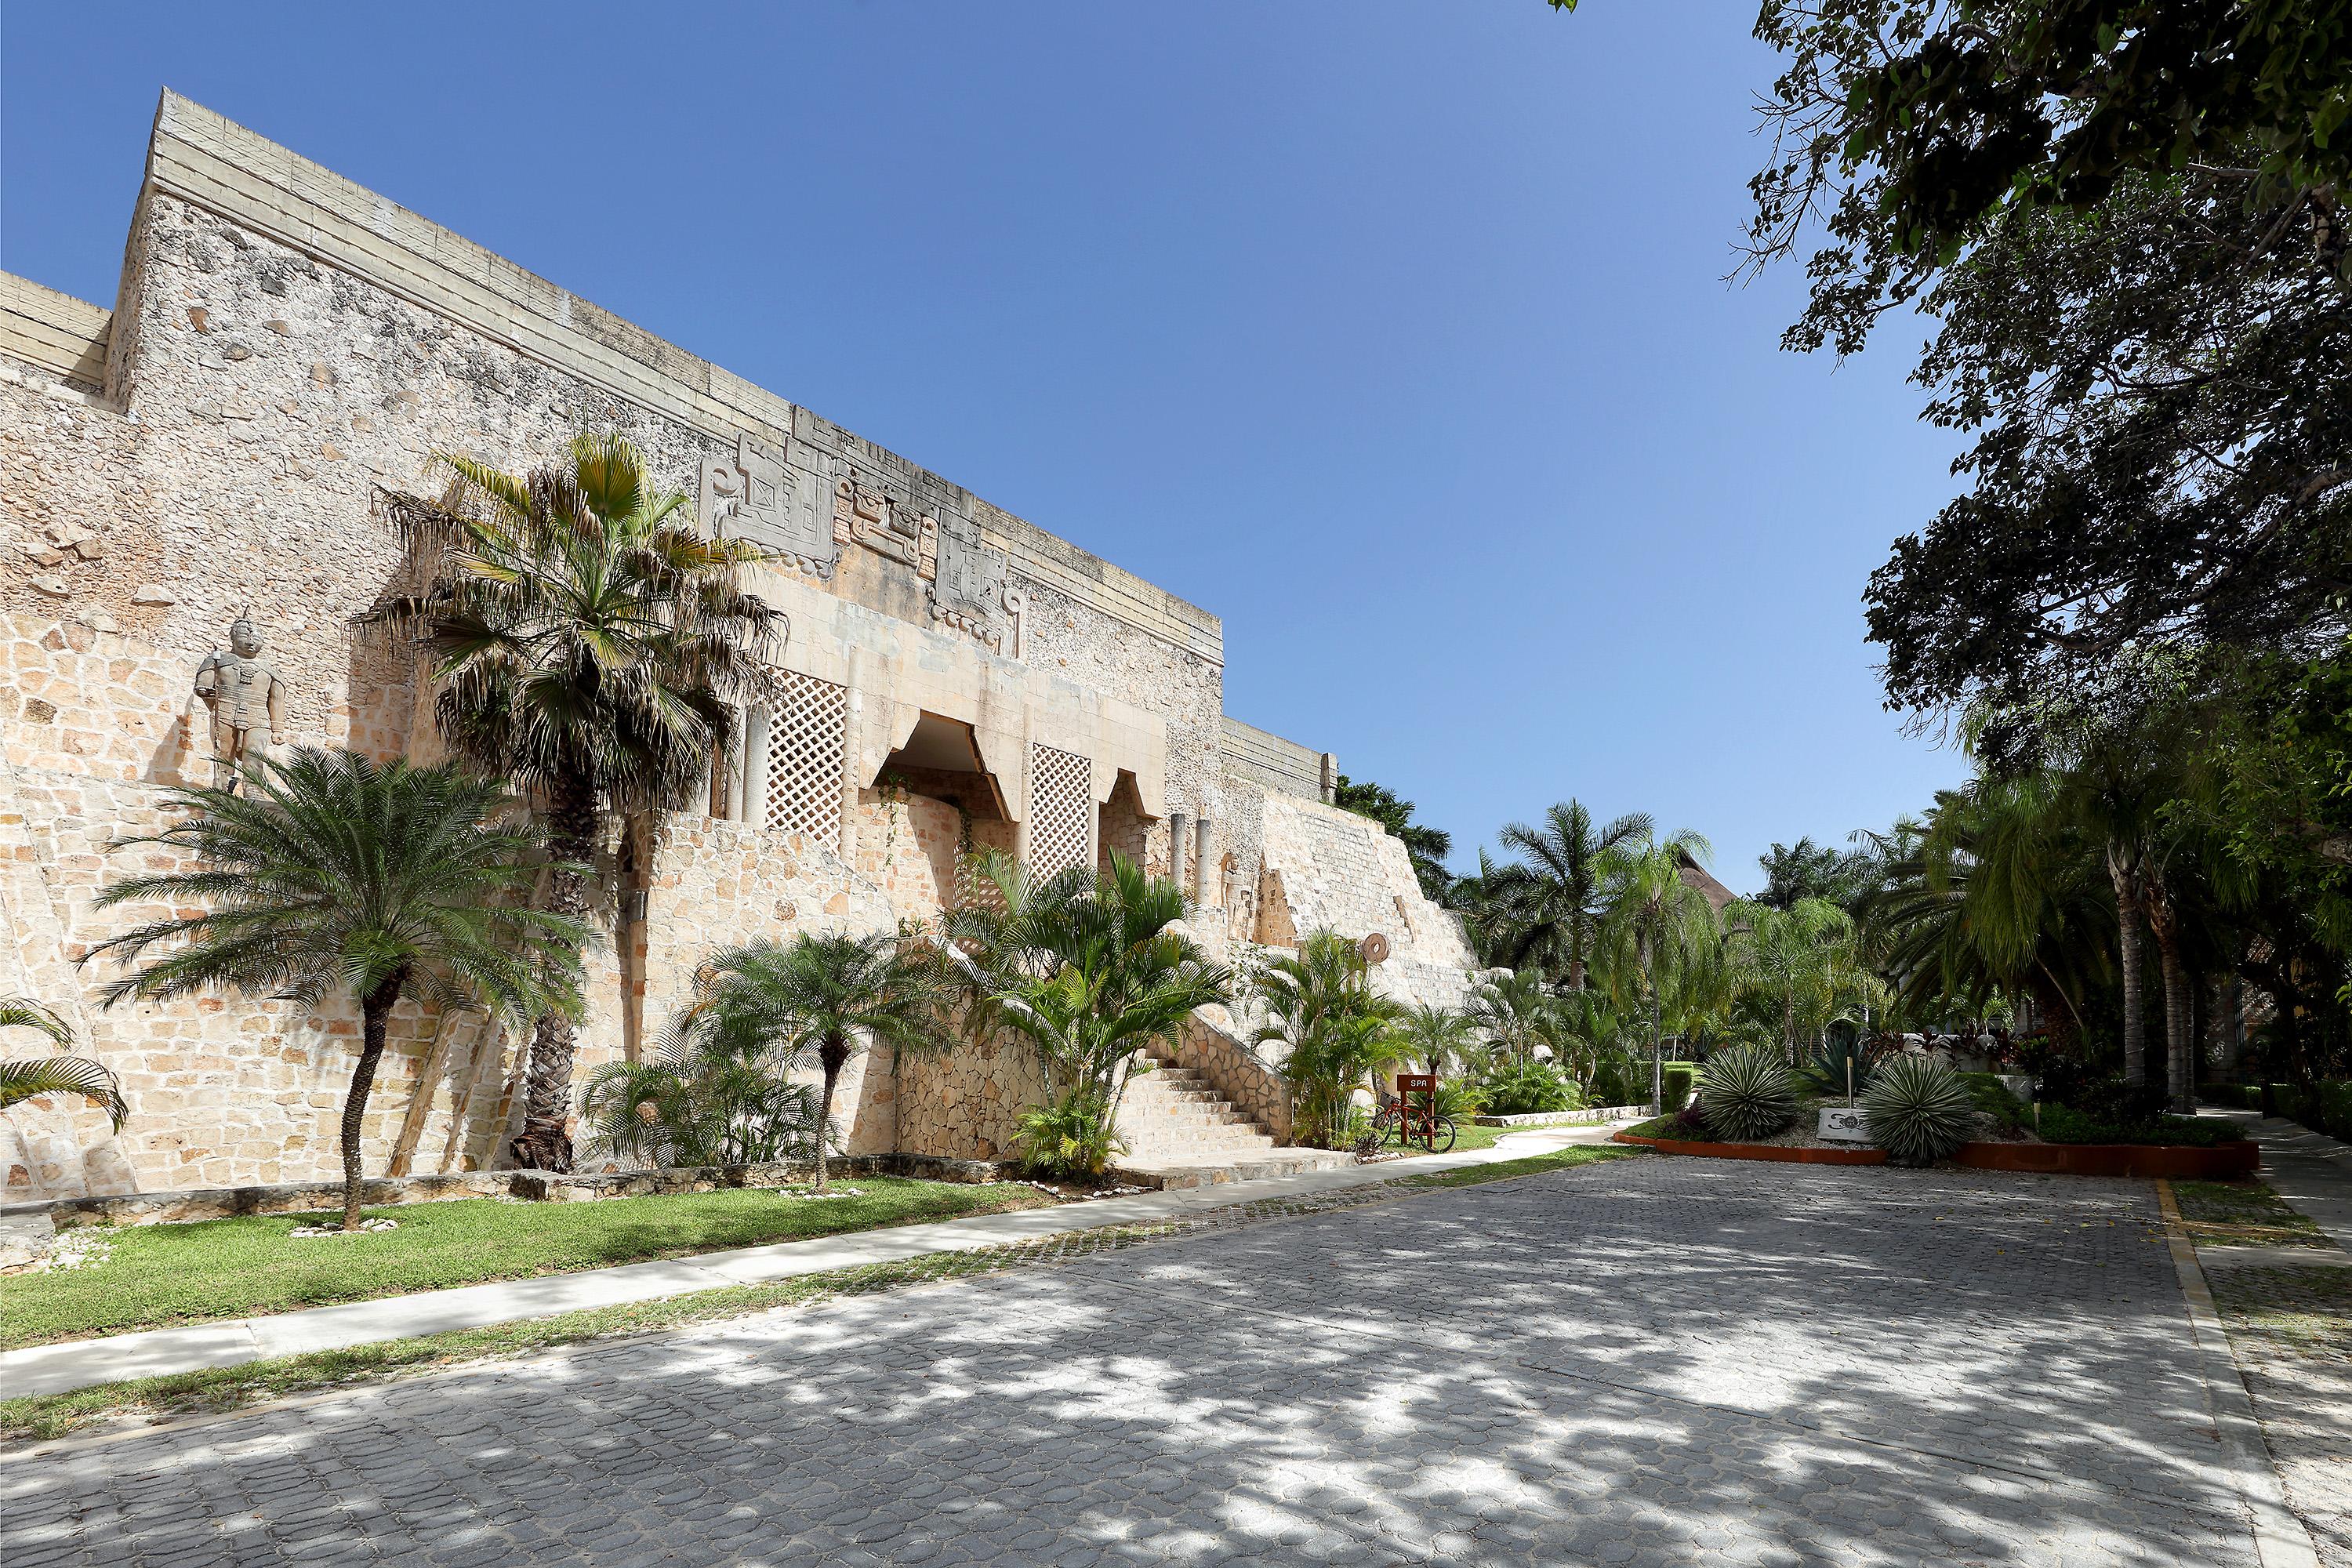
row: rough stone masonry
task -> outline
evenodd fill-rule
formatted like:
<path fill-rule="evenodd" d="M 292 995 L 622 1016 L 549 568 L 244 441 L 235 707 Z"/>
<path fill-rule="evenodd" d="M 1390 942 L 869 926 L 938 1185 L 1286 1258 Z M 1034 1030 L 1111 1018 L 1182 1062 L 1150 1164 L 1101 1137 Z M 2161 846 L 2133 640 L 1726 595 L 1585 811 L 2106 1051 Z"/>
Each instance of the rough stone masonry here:
<path fill-rule="evenodd" d="M 575 432 L 619 429 L 646 451 L 661 482 L 694 497 L 703 526 L 756 540 L 775 553 L 752 585 L 790 617 L 776 706 L 750 713 L 703 808 L 632 826 L 607 866 L 615 936 L 594 958 L 581 1070 L 633 1051 L 679 1004 L 699 959 L 715 945 L 809 930 L 875 930 L 938 911 L 974 847 L 1008 849 L 1045 871 L 1129 853 L 1189 888 L 1198 936 L 1228 958 L 1323 926 L 1389 939 L 1381 984 L 1415 999 L 1458 1000 L 1472 961 L 1454 918 L 1421 898 L 1402 845 L 1329 803 L 1333 758 L 1226 718 L 1217 617 L 169 92 L 163 97 L 110 311 L 0 272 L 0 988 L 54 1006 L 122 1079 L 132 1114 L 120 1137 L 81 1107 L 37 1101 L 0 1116 L 0 1199 L 319 1179 L 335 1173 L 334 1113 L 357 1039 L 354 1017 L 226 996 L 101 1011 L 83 954 L 151 910 L 91 908 L 122 860 L 112 841 L 161 825 L 170 786 L 211 782 L 225 750 L 323 744 L 426 760 L 436 754 L 426 676 L 399 650 L 353 639 L 352 623 L 404 569 L 398 544 L 369 511 L 374 487 L 438 488 L 432 455 L 460 452 L 512 469 L 552 458 Z M 516 1044 L 473 1015 L 404 1006 L 365 1131 L 369 1173 L 456 1173 L 491 1165 L 518 1106 Z M 1039 1084 L 1019 1052 L 866 1058 L 846 1090 L 850 1149 L 993 1158 Z M 1234 1064 L 1235 1099 L 1265 1097 L 1244 1048 L 1193 1053 Z"/>

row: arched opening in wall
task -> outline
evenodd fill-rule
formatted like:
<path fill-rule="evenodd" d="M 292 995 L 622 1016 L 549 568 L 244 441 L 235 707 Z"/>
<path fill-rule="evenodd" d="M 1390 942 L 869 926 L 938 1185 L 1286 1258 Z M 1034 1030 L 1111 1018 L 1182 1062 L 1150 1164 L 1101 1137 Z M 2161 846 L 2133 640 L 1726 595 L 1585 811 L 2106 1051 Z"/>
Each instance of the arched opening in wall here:
<path fill-rule="evenodd" d="M 1114 852 L 1137 865 L 1149 867 L 1149 832 L 1154 819 L 1144 813 L 1135 775 L 1129 770 L 1119 770 L 1108 800 L 1101 804 L 1097 812 L 1097 869 L 1108 871 Z"/>
<path fill-rule="evenodd" d="M 959 897 L 967 856 L 981 850 L 1013 851 L 1014 832 L 997 778 L 986 770 L 970 724 L 926 711 L 921 713 L 905 742 L 889 754 L 873 783 L 859 793 L 865 821 L 857 837 L 859 869 L 887 892 L 896 911 L 902 916 L 926 917 L 953 906 Z"/>

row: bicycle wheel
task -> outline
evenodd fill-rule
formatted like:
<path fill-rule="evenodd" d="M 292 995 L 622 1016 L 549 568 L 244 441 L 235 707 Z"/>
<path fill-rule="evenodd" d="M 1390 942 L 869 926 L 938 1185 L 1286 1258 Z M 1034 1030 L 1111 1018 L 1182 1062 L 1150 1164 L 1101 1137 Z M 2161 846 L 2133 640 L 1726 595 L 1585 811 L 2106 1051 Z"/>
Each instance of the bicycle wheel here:
<path fill-rule="evenodd" d="M 1441 1115 L 1430 1121 L 1422 1123 L 1417 1130 L 1416 1141 L 1430 1153 L 1445 1153 L 1453 1148 L 1456 1140 L 1456 1129 L 1450 1118 Z"/>

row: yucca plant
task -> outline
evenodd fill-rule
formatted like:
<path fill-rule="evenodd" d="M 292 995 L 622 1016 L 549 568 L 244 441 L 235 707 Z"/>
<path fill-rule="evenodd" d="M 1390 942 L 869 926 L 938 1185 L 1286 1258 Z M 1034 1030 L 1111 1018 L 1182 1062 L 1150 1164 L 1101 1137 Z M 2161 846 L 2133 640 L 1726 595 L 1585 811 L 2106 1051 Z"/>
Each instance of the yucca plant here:
<path fill-rule="evenodd" d="M 1776 1052 L 1764 1047 L 1747 1046 L 1718 1052 L 1706 1063 L 1699 1076 L 1699 1113 L 1711 1135 L 1726 1141 L 1750 1141 L 1772 1136 L 1787 1129 L 1797 1119 L 1798 1099 L 1791 1077 Z"/>
<path fill-rule="evenodd" d="M 1876 1068 L 1862 1100 L 1870 1135 L 1895 1164 L 1924 1167 L 1950 1155 L 1968 1141 L 1976 1125 L 1976 1110 L 1967 1085 L 1950 1069 L 1926 1058 L 1905 1056 L 1882 1063 Z"/>

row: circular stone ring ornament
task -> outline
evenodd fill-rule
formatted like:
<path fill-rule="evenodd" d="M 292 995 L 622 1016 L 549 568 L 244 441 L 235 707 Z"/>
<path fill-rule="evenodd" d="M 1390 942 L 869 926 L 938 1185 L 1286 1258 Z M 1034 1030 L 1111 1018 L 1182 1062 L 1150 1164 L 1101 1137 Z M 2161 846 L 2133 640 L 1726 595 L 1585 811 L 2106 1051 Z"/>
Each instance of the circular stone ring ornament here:
<path fill-rule="evenodd" d="M 1365 936 L 1359 944 L 1360 954 L 1367 964 L 1376 965 L 1385 961 L 1390 954 L 1391 949 L 1389 941 L 1384 934 L 1375 931 Z"/>

